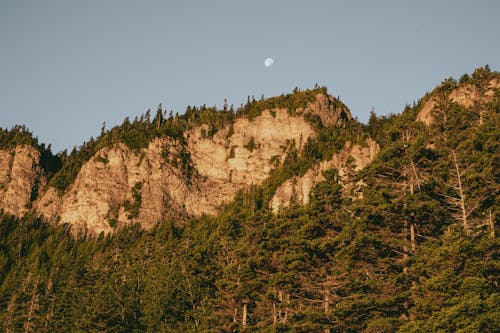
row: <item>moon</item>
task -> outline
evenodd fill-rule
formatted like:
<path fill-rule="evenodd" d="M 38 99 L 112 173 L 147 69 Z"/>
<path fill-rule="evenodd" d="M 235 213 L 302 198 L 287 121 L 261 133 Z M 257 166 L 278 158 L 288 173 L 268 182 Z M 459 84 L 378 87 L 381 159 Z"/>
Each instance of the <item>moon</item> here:
<path fill-rule="evenodd" d="M 264 62 L 265 67 L 271 67 L 273 65 L 274 61 L 272 58 L 266 58 Z"/>

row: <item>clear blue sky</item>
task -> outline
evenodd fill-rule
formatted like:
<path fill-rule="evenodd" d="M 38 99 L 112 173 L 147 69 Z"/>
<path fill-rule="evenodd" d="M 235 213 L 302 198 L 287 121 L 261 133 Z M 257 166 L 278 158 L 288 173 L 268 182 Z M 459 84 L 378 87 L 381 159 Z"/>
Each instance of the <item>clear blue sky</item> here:
<path fill-rule="evenodd" d="M 311 88 L 316 83 L 327 86 L 331 94 L 341 98 L 361 121 L 366 121 L 373 106 L 378 114 L 397 113 L 449 76 L 457 77 L 487 63 L 495 71 L 500 66 L 500 1 L 426 0 L 362 1 L 266 0 L 182 1 L 74 0 L 0 0 L 0 128 L 25 123 L 43 143 L 51 143 L 55 150 L 69 149 L 98 134 L 104 120 L 109 127 L 120 123 L 126 115 L 132 118 L 162 103 L 167 110 L 183 113 L 187 105 L 222 105 L 225 97 L 236 106 L 245 101 L 248 94 L 268 97 L 291 91 L 294 87 Z M 266 57 L 274 57 L 274 65 L 267 69 L 263 64 Z"/>

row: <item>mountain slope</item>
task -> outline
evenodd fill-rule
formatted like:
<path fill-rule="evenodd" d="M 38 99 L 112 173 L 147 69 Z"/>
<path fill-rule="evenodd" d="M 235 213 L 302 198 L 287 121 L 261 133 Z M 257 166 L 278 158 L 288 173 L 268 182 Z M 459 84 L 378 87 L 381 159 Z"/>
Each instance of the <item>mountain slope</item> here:
<path fill-rule="evenodd" d="M 183 118 L 177 116 L 166 119 L 163 111 L 159 110 L 152 123 L 149 119 L 149 114 L 131 124 L 127 119 L 121 127 L 102 133 L 100 137 L 70 155 L 59 170 L 45 187 L 43 183 L 35 192 L 36 201 L 25 194 L 9 195 L 10 200 L 20 207 L 33 206 L 36 211 L 52 221 L 72 225 L 75 232 L 86 230 L 94 234 L 113 232 L 114 228 L 137 222 L 145 228 L 150 228 L 168 216 L 178 216 L 178 224 L 187 217 L 216 213 L 221 205 L 232 200 L 236 192 L 249 186 L 261 184 L 269 175 L 272 169 L 281 164 L 291 150 L 301 151 L 308 142 L 315 137 L 320 128 L 345 127 L 352 119 L 348 109 L 341 102 L 326 94 L 325 89 L 316 89 L 249 103 L 237 111 L 227 110 L 219 113 L 214 109 L 203 107 L 199 110 L 190 109 Z M 35 168 L 38 161 L 34 160 L 34 167 L 29 165 L 29 152 L 20 151 L 15 157 L 27 159 L 21 167 L 25 169 Z M 141 144 L 137 145 L 138 138 L 141 127 L 147 132 L 154 132 L 152 139 L 146 136 Z M 35 183 L 43 180 L 37 174 L 23 175 L 27 182 Z M 0 172 L 4 178 L 9 176 L 10 169 L 6 165 Z M 20 217 L 28 210 L 24 208 L 15 212 Z M 9 212 L 10 202 L 1 206 Z M 7 149 L 2 154 L 10 154 Z M 77 155 L 86 155 L 83 159 Z"/>
<path fill-rule="evenodd" d="M 500 302 L 498 282 L 498 183 L 500 95 L 497 89 L 490 99 L 466 106 L 448 102 L 429 126 L 415 119 L 425 103 L 425 99 L 397 115 L 379 117 L 373 114 L 367 127 L 351 121 L 346 127 L 324 127 L 316 118 L 309 119 L 314 132 L 301 148 L 290 149 L 261 183 L 246 185 L 234 194 L 234 199 L 219 209 L 217 214 L 185 219 L 184 225 L 176 225 L 176 220 L 165 215 L 165 221 L 145 230 L 139 225 L 125 225 L 113 233 L 96 237 L 73 236 L 64 226 L 47 223 L 30 211 L 20 219 L 3 213 L 0 226 L 0 324 L 5 331 L 65 332 L 69 331 L 156 332 L 496 332 L 500 326 Z M 205 120 L 204 145 L 224 139 L 216 134 L 232 122 Z M 168 164 L 190 180 L 197 178 L 194 160 Z M 293 190 L 289 201 L 276 211 L 270 204 L 285 184 Z M 145 146 L 165 139 L 148 139 L 144 146 L 138 137 L 126 145 L 139 160 Z M 500 75 L 480 68 L 470 79 L 481 85 Z M 266 113 L 267 106 L 245 117 L 249 122 Z M 446 81 L 426 98 L 452 83 L 455 90 L 464 83 Z M 48 183 L 63 179 L 64 166 Z M 204 125 L 193 118 L 194 129 Z M 137 208 L 131 199 L 128 208 Z M 171 136 L 180 142 L 184 136 Z M 245 148 L 248 157 L 255 152 Z M 98 159 L 94 152 L 88 159 Z"/>

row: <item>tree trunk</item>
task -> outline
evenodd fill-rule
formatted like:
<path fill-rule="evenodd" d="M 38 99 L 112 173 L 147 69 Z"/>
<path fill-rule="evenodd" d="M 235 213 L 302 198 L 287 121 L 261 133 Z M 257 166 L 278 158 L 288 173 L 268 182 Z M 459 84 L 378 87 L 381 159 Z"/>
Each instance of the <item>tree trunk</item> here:
<path fill-rule="evenodd" d="M 329 298 L 330 293 L 328 289 L 326 289 L 324 293 L 324 310 L 325 314 L 327 314 L 329 310 L 330 302 L 330 296 Z"/>
<path fill-rule="evenodd" d="M 30 332 L 32 331 L 31 326 L 31 320 L 32 322 L 34 312 L 38 309 L 38 288 L 39 276 L 37 275 L 33 286 L 33 290 L 31 296 L 30 305 L 28 311 L 26 320 L 23 326 L 24 330 L 25 333 Z"/>
<path fill-rule="evenodd" d="M 286 295 L 285 293 L 286 301 L 286 306 L 284 312 L 284 319 L 283 323 L 287 323 L 288 316 L 288 312 L 290 303 L 290 298 L 288 292 Z"/>
<path fill-rule="evenodd" d="M 49 299 L 50 301 L 47 313 L 45 319 L 45 327 L 48 328 L 52 315 L 56 300 L 56 295 L 52 296 L 53 282 L 53 277 L 56 273 L 51 273 L 47 283 L 45 295 L 45 298 Z M 56 267 L 55 271 L 57 272 L 58 268 Z"/>
<path fill-rule="evenodd" d="M 410 232 L 411 246 L 411 250 L 413 253 L 416 249 L 415 234 L 415 226 L 412 222 L 410 225 Z"/>
<path fill-rule="evenodd" d="M 490 208 L 488 222 L 490 230 L 490 236 L 491 238 L 495 238 L 495 227 L 492 215 L 492 212 Z"/>
<path fill-rule="evenodd" d="M 411 163 L 412 169 L 415 177 L 416 183 L 417 181 L 417 187 L 419 191 L 421 189 L 421 185 L 420 181 L 415 164 L 414 162 Z"/>
<path fill-rule="evenodd" d="M 410 219 L 411 219 L 410 224 L 410 234 L 411 248 L 411 252 L 415 252 L 416 248 L 415 235 L 415 226 L 413 222 L 413 214 L 412 212 Z M 412 169 L 413 169 L 418 188 L 420 189 L 420 184 L 417 173 L 413 162 L 412 165 Z M 413 181 L 410 185 L 410 195 L 414 195 L 414 188 Z"/>
<path fill-rule="evenodd" d="M 455 152 L 456 151 L 452 150 L 452 154 L 455 167 L 457 176 L 458 186 L 459 196 L 460 206 L 462 214 L 462 221 L 464 230 L 467 234 L 469 232 L 469 228 L 467 218 L 467 213 L 465 203 L 465 195 L 463 190 L 461 176 L 459 167 Z"/>
<path fill-rule="evenodd" d="M 247 315 L 248 317 L 247 308 L 247 304 L 245 301 L 243 304 L 242 322 L 242 326 L 244 329 L 247 325 Z"/>
<path fill-rule="evenodd" d="M 6 311 L 7 317 L 6 322 L 4 322 L 4 327 L 6 331 L 6 333 L 11 333 L 12 321 L 13 312 L 14 312 L 16 305 L 17 298 L 17 294 L 15 290 L 13 292 L 8 303 Z"/>
<path fill-rule="evenodd" d="M 277 322 L 277 313 L 276 302 L 277 301 L 273 300 L 273 324 L 274 326 Z"/>
<path fill-rule="evenodd" d="M 408 257 L 408 249 L 407 245 L 408 237 L 408 232 L 409 226 L 408 217 L 404 216 L 403 237 L 403 260 L 405 264 L 404 272 L 406 275 L 407 271 L 407 266 L 406 268 Z M 410 184 L 410 192 L 414 191 L 413 190 L 411 186 L 411 183 L 408 183 L 408 175 L 407 168 L 406 166 L 403 170 L 404 181 L 403 194 L 403 198 L 404 202 L 403 207 L 404 212 L 408 211 L 407 210 L 407 200 L 406 195 L 407 197 L 406 191 Z M 406 215 L 406 213 L 402 214 Z"/>

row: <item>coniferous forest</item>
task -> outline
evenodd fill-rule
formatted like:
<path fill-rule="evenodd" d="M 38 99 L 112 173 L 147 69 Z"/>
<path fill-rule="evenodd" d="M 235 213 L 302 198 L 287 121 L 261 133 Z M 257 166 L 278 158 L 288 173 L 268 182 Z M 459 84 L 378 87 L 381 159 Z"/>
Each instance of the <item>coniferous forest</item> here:
<path fill-rule="evenodd" d="M 500 74 L 485 67 L 457 80 L 448 78 L 432 92 L 398 114 L 379 116 L 372 112 L 368 125 L 351 120 L 348 126 L 340 128 L 323 127 L 317 119 L 309 119 L 319 134 L 308 141 L 301 153 L 291 150 L 283 164 L 277 166 L 263 183 L 243 190 L 215 216 L 186 217 L 183 225 L 169 217 L 148 231 L 137 225 L 117 228 L 115 233 L 106 235 L 73 234 L 67 225 L 49 223 L 32 211 L 19 219 L 2 211 L 0 218 L 0 328 L 6 332 L 406 332 L 496 332 L 500 331 L 499 242 L 496 234 L 500 207 L 498 200 L 500 175 L 500 92 L 467 108 L 441 97 L 464 84 L 472 85 L 481 93 L 493 79 L 500 80 Z M 99 137 L 70 152 L 54 154 L 23 127 L 0 131 L 1 149 L 27 143 L 39 149 L 48 184 L 62 191 L 72 183 L 82 164 L 101 148 L 121 141 L 132 149 L 143 147 L 154 137 L 170 136 L 183 145 L 183 133 L 190 125 L 205 124 L 214 132 L 241 116 L 254 117 L 266 109 L 285 107 L 292 114 L 320 90 L 326 92 L 326 87 L 256 101 L 252 99 L 237 109 L 226 106 L 221 110 L 204 106 L 189 108 L 184 115 L 168 115 L 160 108 L 151 120 L 149 113 L 108 130 L 104 127 Z M 373 138 L 382 148 L 376 159 L 360 172 L 346 175 L 350 183 L 363 182 L 362 195 L 350 193 L 354 190 L 340 181 L 336 169 L 323 172 L 324 180 L 313 188 L 308 205 L 294 204 L 274 215 L 268 204 L 277 188 L 284 180 L 303 174 L 314 163 L 328 158 L 348 141 L 362 143 L 367 136 Z M 433 123 L 429 127 L 415 119 L 429 97 L 437 100 Z M 193 170 L 188 154 L 182 155 L 180 162 L 187 178 Z"/>

